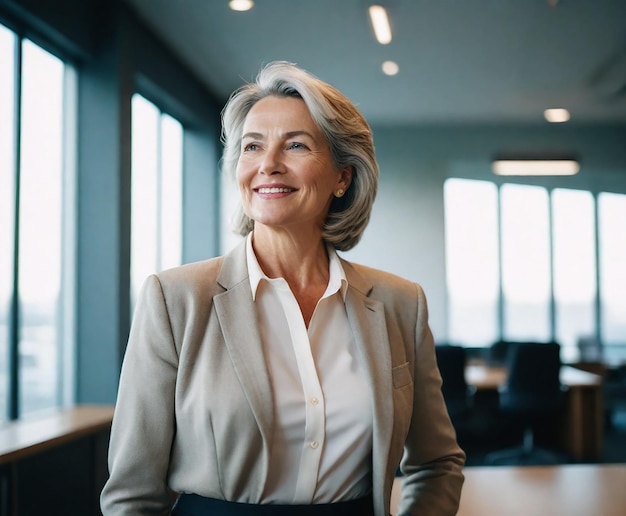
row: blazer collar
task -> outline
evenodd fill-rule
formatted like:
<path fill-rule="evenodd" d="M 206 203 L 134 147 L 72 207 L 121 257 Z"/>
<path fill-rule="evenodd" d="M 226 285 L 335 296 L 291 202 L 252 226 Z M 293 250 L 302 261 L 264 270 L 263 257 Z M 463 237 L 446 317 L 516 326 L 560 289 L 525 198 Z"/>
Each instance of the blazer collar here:
<path fill-rule="evenodd" d="M 368 297 L 373 287 L 371 282 L 364 276 L 356 270 L 352 263 L 341 258 L 340 257 L 341 264 L 344 270 L 349 286 L 361 293 L 364 296 Z"/>
<path fill-rule="evenodd" d="M 240 242 L 229 252 L 224 256 L 221 268 L 217 277 L 217 281 L 221 286 L 227 290 L 232 288 L 243 281 L 248 279 L 248 273 L 246 259 L 246 244 L 245 239 Z"/>

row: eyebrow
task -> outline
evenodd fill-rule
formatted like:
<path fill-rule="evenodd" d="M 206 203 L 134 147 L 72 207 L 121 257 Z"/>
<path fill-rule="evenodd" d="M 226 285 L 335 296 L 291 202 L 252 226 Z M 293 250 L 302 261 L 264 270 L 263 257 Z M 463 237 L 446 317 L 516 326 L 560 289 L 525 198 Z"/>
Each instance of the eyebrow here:
<path fill-rule="evenodd" d="M 307 136 L 313 140 L 315 140 L 314 136 L 310 133 L 304 130 L 297 130 L 295 131 L 290 131 L 283 134 L 283 138 L 287 138 L 286 139 L 298 136 L 303 136 L 301 135 Z M 248 132 L 242 135 L 242 140 L 247 138 L 263 140 L 263 134 L 256 132 Z"/>

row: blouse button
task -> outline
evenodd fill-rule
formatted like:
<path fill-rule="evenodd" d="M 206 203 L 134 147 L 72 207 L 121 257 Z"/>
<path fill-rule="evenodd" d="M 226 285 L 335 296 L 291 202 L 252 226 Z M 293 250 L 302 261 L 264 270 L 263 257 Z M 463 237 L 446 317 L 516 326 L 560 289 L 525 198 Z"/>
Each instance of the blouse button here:
<path fill-rule="evenodd" d="M 319 402 L 318 398 L 314 397 L 312 399 L 311 397 L 311 401 L 310 399 L 312 405 L 317 405 Z"/>
<path fill-rule="evenodd" d="M 310 443 L 310 447 L 314 449 L 316 449 L 318 447 L 319 443 L 317 441 L 313 441 Z"/>

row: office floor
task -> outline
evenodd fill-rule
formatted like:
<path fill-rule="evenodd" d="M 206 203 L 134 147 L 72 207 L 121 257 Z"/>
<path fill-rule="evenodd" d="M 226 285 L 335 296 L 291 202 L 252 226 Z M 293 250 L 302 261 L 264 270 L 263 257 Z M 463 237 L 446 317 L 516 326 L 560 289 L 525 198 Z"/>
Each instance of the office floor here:
<path fill-rule="evenodd" d="M 521 436 L 509 428 L 505 423 L 494 418 L 493 413 L 486 410 L 482 412 L 479 411 L 473 418 L 458 425 L 458 438 L 467 455 L 467 467 L 484 465 L 485 456 L 491 452 L 520 443 Z M 614 413 L 611 418 L 610 423 L 605 425 L 605 430 L 601 463 L 626 463 L 626 407 Z M 576 463 L 563 453 L 561 463 Z"/>

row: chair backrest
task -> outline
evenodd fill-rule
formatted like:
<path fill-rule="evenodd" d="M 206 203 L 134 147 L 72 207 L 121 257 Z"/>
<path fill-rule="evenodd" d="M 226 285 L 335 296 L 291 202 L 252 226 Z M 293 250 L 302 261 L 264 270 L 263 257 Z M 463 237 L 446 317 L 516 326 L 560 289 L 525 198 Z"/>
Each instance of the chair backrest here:
<path fill-rule="evenodd" d="M 461 400 L 465 400 L 468 394 L 468 388 L 465 377 L 466 351 L 464 347 L 454 345 L 442 344 L 435 347 L 438 366 L 443 380 L 442 390 L 444 397 L 448 400 L 456 399 Z"/>
<path fill-rule="evenodd" d="M 525 411 L 547 412 L 561 408 L 564 398 L 560 378 L 561 361 L 560 356 L 560 344 L 552 342 L 553 343 L 518 343 L 512 348 L 507 361 L 508 375 L 504 394 L 501 398 L 501 406 L 510 410 Z"/>
<path fill-rule="evenodd" d="M 583 362 L 591 362 L 596 361 L 600 362 L 603 360 L 604 350 L 601 341 L 595 337 L 587 336 L 578 338 L 577 345 L 579 352 L 579 360 Z"/>
<path fill-rule="evenodd" d="M 506 366 L 508 357 L 511 352 L 512 348 L 520 343 L 512 341 L 499 340 L 493 343 L 488 349 L 487 360 L 490 366 Z"/>

